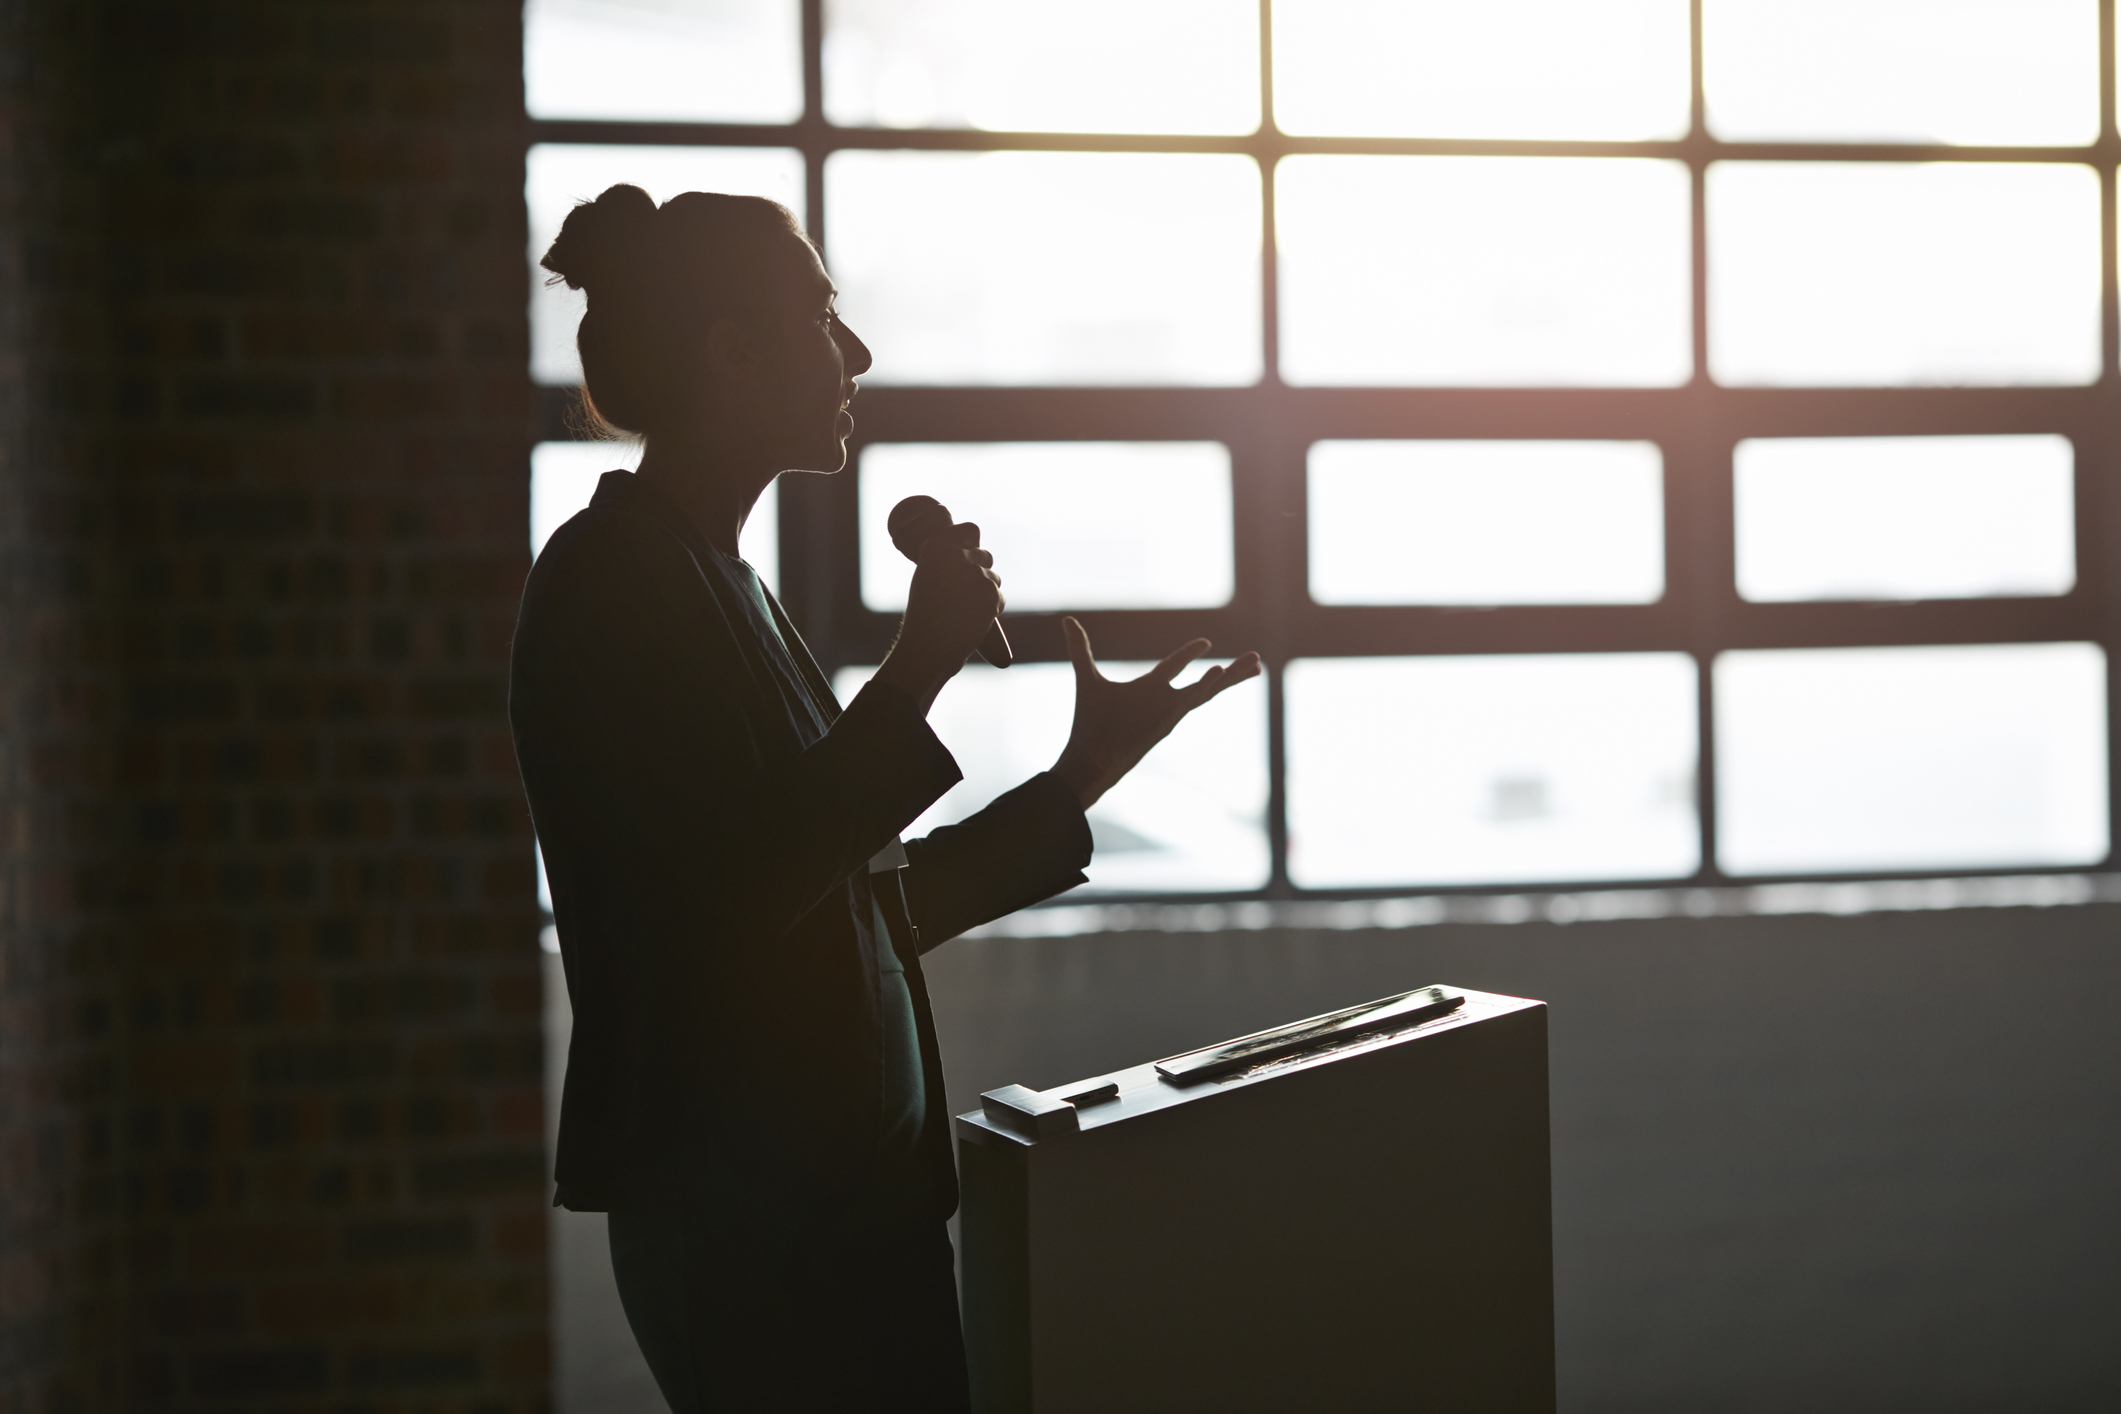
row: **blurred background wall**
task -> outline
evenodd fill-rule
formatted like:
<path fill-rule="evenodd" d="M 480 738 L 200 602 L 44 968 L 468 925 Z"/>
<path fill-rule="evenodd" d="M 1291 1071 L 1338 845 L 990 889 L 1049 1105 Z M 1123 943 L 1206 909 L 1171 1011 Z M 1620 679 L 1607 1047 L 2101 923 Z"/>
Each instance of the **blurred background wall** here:
<path fill-rule="evenodd" d="M 506 0 L 139 3 L 23 0 L 0 13 L 0 842 L 0 1409 L 541 1409 L 548 1383 L 536 914 L 531 845 L 503 717 L 508 633 L 524 570 L 530 411 L 524 316 L 520 16 Z"/>

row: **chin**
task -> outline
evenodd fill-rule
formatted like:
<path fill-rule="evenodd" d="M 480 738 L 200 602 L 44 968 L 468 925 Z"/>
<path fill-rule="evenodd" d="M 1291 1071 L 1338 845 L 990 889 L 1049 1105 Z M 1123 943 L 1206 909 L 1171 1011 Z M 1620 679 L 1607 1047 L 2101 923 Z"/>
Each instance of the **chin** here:
<path fill-rule="evenodd" d="M 822 449 L 791 461 L 786 469 L 792 472 L 823 474 L 835 474 L 845 469 L 848 459 L 844 441 L 837 441 L 827 450 Z"/>

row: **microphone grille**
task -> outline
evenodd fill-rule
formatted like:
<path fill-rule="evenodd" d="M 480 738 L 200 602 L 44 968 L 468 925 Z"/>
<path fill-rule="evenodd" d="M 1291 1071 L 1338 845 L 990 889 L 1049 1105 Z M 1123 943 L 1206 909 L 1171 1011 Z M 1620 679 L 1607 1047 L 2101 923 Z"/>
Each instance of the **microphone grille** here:
<path fill-rule="evenodd" d="M 893 543 L 909 559 L 915 558 L 921 545 L 934 534 L 952 524 L 948 510 L 933 498 L 923 495 L 914 495 L 903 499 L 894 506 L 887 518 L 887 529 Z"/>

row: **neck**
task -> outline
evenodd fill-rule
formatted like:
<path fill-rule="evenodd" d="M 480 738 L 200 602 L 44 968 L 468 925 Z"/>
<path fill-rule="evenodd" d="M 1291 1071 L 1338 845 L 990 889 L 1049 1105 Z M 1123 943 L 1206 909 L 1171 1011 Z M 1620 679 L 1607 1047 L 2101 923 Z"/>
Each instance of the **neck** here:
<path fill-rule="evenodd" d="M 752 467 L 713 446 L 649 436 L 636 475 L 689 519 L 715 549 L 736 558 L 741 531 L 762 492 L 775 479 L 776 471 Z"/>

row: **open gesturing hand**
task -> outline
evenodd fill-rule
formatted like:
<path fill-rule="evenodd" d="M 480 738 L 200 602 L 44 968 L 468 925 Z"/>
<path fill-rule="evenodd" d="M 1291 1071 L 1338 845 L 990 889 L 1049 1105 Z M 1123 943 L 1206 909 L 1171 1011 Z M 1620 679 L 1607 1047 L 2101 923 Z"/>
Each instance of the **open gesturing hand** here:
<path fill-rule="evenodd" d="M 1179 647 L 1141 677 L 1122 682 L 1106 679 L 1097 668 L 1085 629 L 1071 616 L 1062 620 L 1076 679 L 1075 711 L 1070 737 L 1053 770 L 1087 809 L 1127 772 L 1187 714 L 1233 684 L 1257 676 L 1262 668 L 1258 653 L 1247 653 L 1230 664 L 1209 668 L 1199 680 L 1182 688 L 1171 686 L 1178 673 L 1212 646 L 1207 639 L 1195 639 Z"/>

